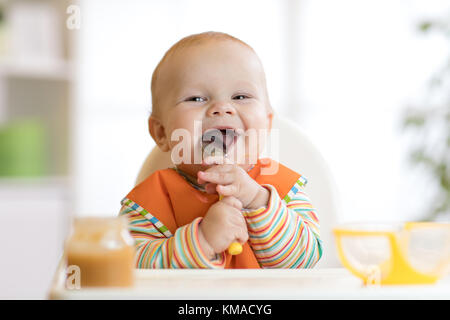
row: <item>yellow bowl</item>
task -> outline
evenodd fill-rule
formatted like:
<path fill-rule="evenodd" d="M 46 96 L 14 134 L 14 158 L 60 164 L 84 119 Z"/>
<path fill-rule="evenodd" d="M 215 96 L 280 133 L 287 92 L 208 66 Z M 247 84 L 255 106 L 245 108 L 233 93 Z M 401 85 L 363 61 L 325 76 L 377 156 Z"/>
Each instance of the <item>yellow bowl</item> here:
<path fill-rule="evenodd" d="M 372 224 L 348 224 L 334 229 L 338 253 L 342 264 L 351 272 L 362 279 L 365 284 L 418 284 L 433 283 L 449 272 L 450 260 L 450 223 L 414 222 L 401 224 L 376 225 Z"/>

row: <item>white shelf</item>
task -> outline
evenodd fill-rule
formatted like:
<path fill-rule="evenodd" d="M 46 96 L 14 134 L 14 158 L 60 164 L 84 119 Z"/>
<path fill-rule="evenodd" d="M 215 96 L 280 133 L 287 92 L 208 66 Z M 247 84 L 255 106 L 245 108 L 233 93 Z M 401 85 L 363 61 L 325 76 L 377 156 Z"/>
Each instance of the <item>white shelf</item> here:
<path fill-rule="evenodd" d="M 45 61 L 35 61 L 27 60 L 27 62 L 23 62 L 10 60 L 0 61 L 0 77 L 14 77 L 34 79 L 55 80 L 71 80 L 71 63 L 65 60 Z"/>
<path fill-rule="evenodd" d="M 21 198 L 28 201 L 39 199 L 43 200 L 66 199 L 69 186 L 69 178 L 62 176 L 45 176 L 43 177 L 32 177 L 28 178 L 14 177 L 11 178 L 7 177 L 0 177 L 0 201 L 16 200 Z"/>
<path fill-rule="evenodd" d="M 41 178 L 0 178 L 0 239 L 2 255 L 0 279 L 0 299 L 41 299 L 45 298 L 56 264 L 61 253 L 63 241 L 67 233 L 70 214 L 69 192 L 67 186 L 65 177 L 45 177 Z"/>

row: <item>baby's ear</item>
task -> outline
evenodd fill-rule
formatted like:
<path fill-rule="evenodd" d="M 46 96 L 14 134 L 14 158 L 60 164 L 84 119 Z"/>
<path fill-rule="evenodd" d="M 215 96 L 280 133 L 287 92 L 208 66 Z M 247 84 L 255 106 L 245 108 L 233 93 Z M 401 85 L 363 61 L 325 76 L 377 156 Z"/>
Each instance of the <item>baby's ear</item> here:
<path fill-rule="evenodd" d="M 152 116 L 150 116 L 148 120 L 148 125 L 150 134 L 160 149 L 164 152 L 170 151 L 169 150 L 169 146 L 164 126 L 160 120 Z"/>

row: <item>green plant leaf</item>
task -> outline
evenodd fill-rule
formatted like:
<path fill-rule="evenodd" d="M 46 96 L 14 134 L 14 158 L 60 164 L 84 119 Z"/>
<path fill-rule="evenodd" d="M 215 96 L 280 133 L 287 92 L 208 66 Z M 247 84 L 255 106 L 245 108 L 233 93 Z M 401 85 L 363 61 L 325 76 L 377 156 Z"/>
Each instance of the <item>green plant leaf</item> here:
<path fill-rule="evenodd" d="M 420 31 L 425 32 L 427 32 L 433 25 L 433 23 L 428 21 L 426 22 L 424 22 L 420 23 L 419 27 Z"/>

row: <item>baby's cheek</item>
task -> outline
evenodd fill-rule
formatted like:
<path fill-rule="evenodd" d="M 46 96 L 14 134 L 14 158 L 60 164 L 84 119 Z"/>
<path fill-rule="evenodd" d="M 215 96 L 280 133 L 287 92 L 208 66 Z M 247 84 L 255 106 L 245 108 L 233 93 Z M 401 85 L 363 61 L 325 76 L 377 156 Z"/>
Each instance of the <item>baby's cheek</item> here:
<path fill-rule="evenodd" d="M 270 128 L 271 122 L 270 124 L 270 119 L 265 111 L 264 113 L 259 114 L 259 117 L 255 117 L 255 127 L 257 127 L 258 135 L 258 152 L 262 152 L 263 149 L 271 133 Z"/>
<path fill-rule="evenodd" d="M 194 142 L 192 133 L 189 129 L 185 128 L 176 128 L 170 132 L 169 141 L 169 146 L 172 160 L 175 165 L 182 163 L 186 164 L 190 164 L 194 163 Z"/>
<path fill-rule="evenodd" d="M 264 142 L 265 142 L 264 134 L 261 133 L 265 131 L 259 131 L 256 139 L 250 139 L 247 148 L 247 155 L 249 158 L 251 164 L 256 164 L 257 160 L 259 157 L 265 144 Z"/>

